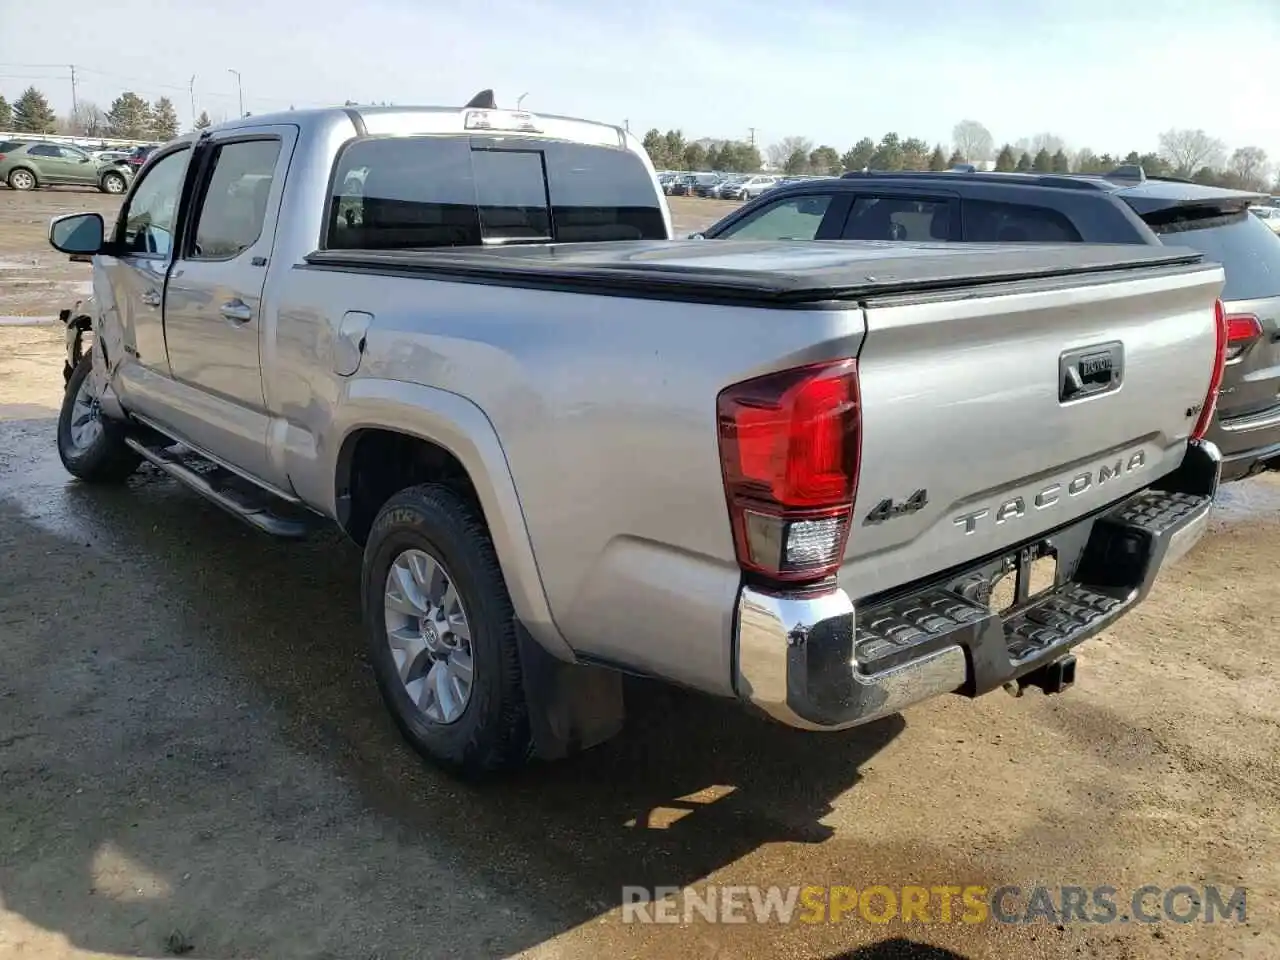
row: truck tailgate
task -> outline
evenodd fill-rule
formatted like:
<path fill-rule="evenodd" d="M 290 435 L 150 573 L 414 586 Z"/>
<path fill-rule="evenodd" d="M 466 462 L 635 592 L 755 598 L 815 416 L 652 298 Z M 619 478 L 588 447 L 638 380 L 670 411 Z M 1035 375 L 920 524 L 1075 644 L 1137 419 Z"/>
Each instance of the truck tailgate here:
<path fill-rule="evenodd" d="M 1217 265 L 1195 265 L 1129 274 L 1064 279 L 1029 287 L 988 288 L 962 300 L 946 294 L 865 300 L 867 332 L 859 357 L 862 422 L 860 482 L 840 584 L 855 598 L 865 597 L 1001 551 L 1101 508 L 1148 485 L 1179 465 L 1209 385 L 1215 354 L 1215 304 L 1225 277 Z"/>

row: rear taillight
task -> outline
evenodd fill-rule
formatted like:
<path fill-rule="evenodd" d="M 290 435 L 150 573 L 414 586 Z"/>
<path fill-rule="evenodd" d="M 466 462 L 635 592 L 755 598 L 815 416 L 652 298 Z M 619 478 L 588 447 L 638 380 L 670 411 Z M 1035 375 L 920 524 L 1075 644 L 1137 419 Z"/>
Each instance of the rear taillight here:
<path fill-rule="evenodd" d="M 1230 362 L 1240 357 L 1246 349 L 1261 337 L 1263 332 L 1261 323 L 1258 317 L 1250 314 L 1226 315 L 1227 333 L 1227 348 L 1224 361 Z"/>
<path fill-rule="evenodd" d="M 1211 378 L 1205 399 L 1196 425 L 1191 435 L 1191 439 L 1198 440 L 1204 437 L 1214 416 L 1218 394 L 1222 382 L 1228 349 L 1229 334 L 1227 317 L 1223 303 L 1219 299 L 1215 304 L 1215 354 Z"/>
<path fill-rule="evenodd" d="M 749 380 L 724 389 L 717 399 L 719 442 L 723 476 L 738 562 L 743 569 L 771 579 L 790 582 L 824 579 L 838 571 L 847 541 L 858 480 L 860 453 L 860 408 L 856 359 L 848 359 L 793 369 Z"/>

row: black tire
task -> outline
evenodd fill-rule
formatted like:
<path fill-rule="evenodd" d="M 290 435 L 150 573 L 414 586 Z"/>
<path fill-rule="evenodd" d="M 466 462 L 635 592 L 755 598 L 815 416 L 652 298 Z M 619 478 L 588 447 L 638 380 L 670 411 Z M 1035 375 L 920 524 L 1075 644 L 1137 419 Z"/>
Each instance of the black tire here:
<path fill-rule="evenodd" d="M 33 171 L 20 167 L 12 170 L 8 177 L 8 184 L 11 189 L 18 190 L 32 190 L 38 187 L 38 180 Z"/>
<path fill-rule="evenodd" d="M 71 424 L 76 411 L 76 400 L 82 385 L 92 369 L 92 353 L 85 353 L 68 380 L 57 425 L 57 447 L 60 459 L 67 471 L 78 479 L 91 483 L 121 483 L 134 473 L 141 461 L 141 457 L 124 443 L 124 426 L 103 417 L 99 420 L 102 428 L 94 442 L 82 448 L 77 446 L 72 437 Z"/>
<path fill-rule="evenodd" d="M 100 185 L 100 190 L 105 193 L 112 195 L 120 195 L 124 193 L 127 188 L 127 182 L 122 174 L 114 172 L 108 172 L 102 178 Z"/>
<path fill-rule="evenodd" d="M 473 778 L 522 766 L 531 756 L 531 736 L 519 662 L 513 608 L 488 531 L 478 511 L 445 486 L 430 484 L 403 489 L 385 504 L 374 521 L 364 551 L 362 582 L 363 611 L 371 661 L 381 694 L 405 738 L 423 756 L 456 773 Z M 387 640 L 384 595 L 388 574 L 396 558 L 407 549 L 422 550 L 447 567 L 470 624 L 474 678 L 469 701 L 459 718 L 448 724 L 432 721 L 417 707 L 402 684 Z"/>

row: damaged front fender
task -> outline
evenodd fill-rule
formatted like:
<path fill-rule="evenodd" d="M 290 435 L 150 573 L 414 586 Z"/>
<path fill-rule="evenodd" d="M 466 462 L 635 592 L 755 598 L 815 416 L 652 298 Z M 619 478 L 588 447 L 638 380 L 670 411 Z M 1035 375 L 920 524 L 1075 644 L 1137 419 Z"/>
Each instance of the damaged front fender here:
<path fill-rule="evenodd" d="M 69 380 L 72 373 L 84 355 L 90 348 L 90 342 L 86 334 L 93 329 L 93 319 L 96 309 L 95 299 L 91 296 L 77 301 L 69 308 L 59 310 L 59 320 L 64 324 L 66 333 L 66 360 L 64 364 L 64 386 Z"/>

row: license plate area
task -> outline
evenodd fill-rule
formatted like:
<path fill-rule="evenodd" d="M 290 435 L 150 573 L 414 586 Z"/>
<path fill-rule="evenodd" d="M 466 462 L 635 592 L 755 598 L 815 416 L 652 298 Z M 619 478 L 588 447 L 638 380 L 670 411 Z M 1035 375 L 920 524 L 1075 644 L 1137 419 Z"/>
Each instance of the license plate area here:
<path fill-rule="evenodd" d="M 1058 555 L 1050 544 L 1040 543 L 1028 546 L 1004 558 L 1001 570 L 991 579 L 988 605 L 992 612 L 1002 616 L 1031 602 L 1053 589 L 1058 583 Z"/>

